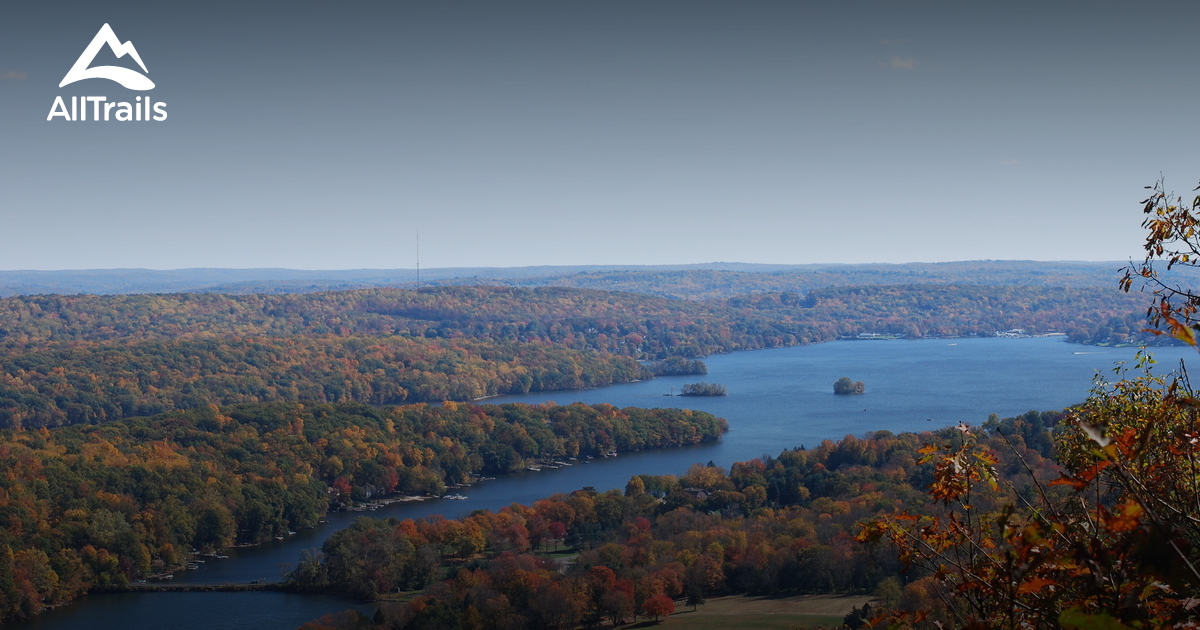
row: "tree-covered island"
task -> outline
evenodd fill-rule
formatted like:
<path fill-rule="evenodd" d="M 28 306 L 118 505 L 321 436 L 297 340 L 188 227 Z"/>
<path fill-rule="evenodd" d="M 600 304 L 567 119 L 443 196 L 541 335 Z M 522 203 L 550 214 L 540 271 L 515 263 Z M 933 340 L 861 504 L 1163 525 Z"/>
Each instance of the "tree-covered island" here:
<path fill-rule="evenodd" d="M 681 396 L 726 396 L 727 394 L 725 386 L 713 383 L 699 382 L 701 383 L 689 384 L 683 385 Z"/>
<path fill-rule="evenodd" d="M 833 388 L 835 395 L 858 395 L 865 393 L 865 384 L 861 381 L 853 381 L 848 377 L 843 376 L 834 383 Z"/>

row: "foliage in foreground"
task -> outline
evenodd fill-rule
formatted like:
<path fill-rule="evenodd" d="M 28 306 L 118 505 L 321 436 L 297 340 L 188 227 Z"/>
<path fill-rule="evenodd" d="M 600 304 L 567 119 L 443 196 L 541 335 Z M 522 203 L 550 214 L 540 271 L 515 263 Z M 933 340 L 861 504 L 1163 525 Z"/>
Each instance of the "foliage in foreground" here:
<path fill-rule="evenodd" d="M 1058 461 L 1064 470 L 1061 477 L 1033 492 L 1017 493 L 1015 502 L 992 503 L 984 498 L 1007 482 L 996 469 L 997 454 L 964 429 L 960 438 L 924 448 L 925 457 L 937 465 L 930 495 L 944 509 L 924 516 L 903 510 L 870 523 L 858 537 L 869 542 L 889 541 L 906 565 L 930 578 L 908 586 L 923 591 L 931 604 L 897 612 L 887 623 L 929 629 L 938 623 L 961 628 L 1177 628 L 1200 626 L 1200 573 L 1200 490 L 1197 486 L 1198 403 L 1183 381 L 1147 375 L 1099 386 L 1086 403 L 1073 411 L 1058 439 Z"/>
<path fill-rule="evenodd" d="M 1005 482 L 995 469 L 996 455 L 966 432 L 955 442 L 928 446 L 925 458 L 936 463 L 937 475 L 929 494 L 944 508 L 940 514 L 918 515 L 902 511 L 867 525 L 859 539 L 894 544 L 906 564 L 933 574 L 920 588 L 938 600 L 936 605 L 910 608 L 876 620 L 891 627 L 1034 628 L 1200 628 L 1200 424 L 1196 415 L 1200 405 L 1183 366 L 1168 379 L 1146 373 L 1108 385 L 1101 380 L 1086 403 L 1073 411 L 1058 441 L 1058 460 L 1065 472 L 1051 484 L 997 506 L 981 505 L 977 497 Z M 1148 312 L 1152 324 L 1161 328 L 1149 332 L 1196 346 L 1200 295 L 1162 276 L 1176 266 L 1200 267 L 1200 195 L 1188 204 L 1165 193 L 1161 180 L 1143 204 L 1147 232 L 1144 262 L 1127 267 L 1119 285 L 1128 293 L 1138 281 L 1156 297 Z M 1055 488 L 1069 489 L 1069 495 L 1052 492 Z"/>

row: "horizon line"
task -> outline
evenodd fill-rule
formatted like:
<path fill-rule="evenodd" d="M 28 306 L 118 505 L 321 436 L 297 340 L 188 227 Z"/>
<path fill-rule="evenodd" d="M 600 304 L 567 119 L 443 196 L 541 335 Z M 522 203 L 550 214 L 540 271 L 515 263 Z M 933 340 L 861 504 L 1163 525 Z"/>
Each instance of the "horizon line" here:
<path fill-rule="evenodd" d="M 913 261 L 898 263 L 889 262 L 827 263 L 759 263 L 732 261 L 716 261 L 697 263 L 626 264 L 616 263 L 558 264 L 501 266 L 465 266 L 425 267 L 425 271 L 444 270 L 505 270 L 583 268 L 640 269 L 702 267 L 724 265 L 733 265 L 755 267 L 829 267 L 929 265 L 946 265 L 972 263 L 1045 263 L 1068 264 L 1126 264 L 1131 261 L 1111 260 L 1077 260 L 1067 259 L 1047 260 L 1025 259 L 965 259 L 949 261 Z M 416 273 L 417 267 L 364 267 L 311 269 L 291 267 L 172 267 L 168 268 L 148 267 L 89 267 L 84 268 L 36 269 L 0 269 L 0 273 L 42 273 L 138 271 L 143 272 L 222 271 L 283 271 L 306 272 L 350 272 L 359 271 L 392 272 L 403 271 Z"/>

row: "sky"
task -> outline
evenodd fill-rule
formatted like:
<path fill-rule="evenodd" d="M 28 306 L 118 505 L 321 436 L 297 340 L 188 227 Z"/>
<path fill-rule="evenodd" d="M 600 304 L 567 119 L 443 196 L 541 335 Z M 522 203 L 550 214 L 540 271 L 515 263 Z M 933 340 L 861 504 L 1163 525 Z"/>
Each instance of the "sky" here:
<path fill-rule="evenodd" d="M 419 230 L 421 267 L 609 264 L 930 262 L 985 259 L 1118 260 L 1140 257 L 1143 187 L 1164 176 L 1168 189 L 1188 195 L 1200 177 L 1200 80 L 1200 3 L 967 2 L 681 2 L 608 0 L 565 2 L 15 2 L 0 7 L 0 269 L 283 267 L 309 269 L 412 268 Z M 105 23 L 137 49 L 156 88 L 140 93 L 103 78 L 57 85 Z M 98 96 L 130 102 L 144 93 L 168 106 L 164 122 L 46 121 L 56 96 Z M 92 65 L 137 65 L 105 48 Z"/>

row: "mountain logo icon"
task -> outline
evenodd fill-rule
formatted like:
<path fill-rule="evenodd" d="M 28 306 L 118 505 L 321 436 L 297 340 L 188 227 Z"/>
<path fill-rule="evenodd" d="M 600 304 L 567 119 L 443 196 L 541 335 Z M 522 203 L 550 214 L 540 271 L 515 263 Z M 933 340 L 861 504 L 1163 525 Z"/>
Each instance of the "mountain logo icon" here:
<path fill-rule="evenodd" d="M 144 71 L 148 73 L 145 65 L 131 41 L 122 44 L 108 23 L 105 23 L 68 72 L 59 85 L 60 88 L 75 82 L 87 79 L 99 78 L 112 80 L 129 89 L 142 91 L 152 89 L 156 86 L 149 78 L 131 69 L 115 66 L 105 66 L 89 67 L 103 46 L 107 44 L 118 59 L 128 54 Z"/>

